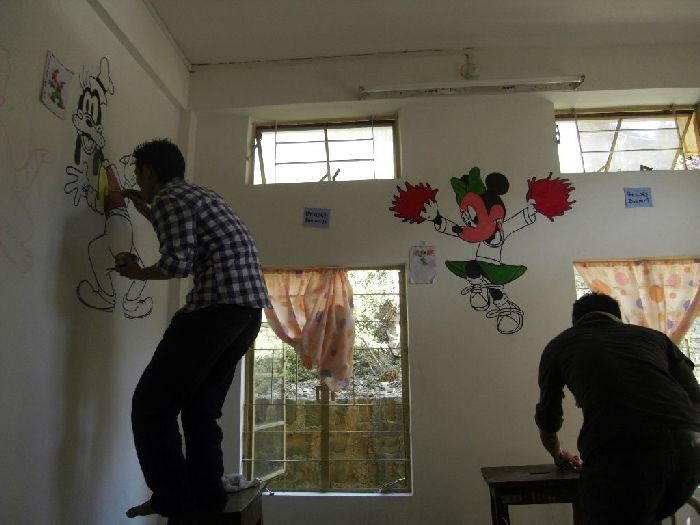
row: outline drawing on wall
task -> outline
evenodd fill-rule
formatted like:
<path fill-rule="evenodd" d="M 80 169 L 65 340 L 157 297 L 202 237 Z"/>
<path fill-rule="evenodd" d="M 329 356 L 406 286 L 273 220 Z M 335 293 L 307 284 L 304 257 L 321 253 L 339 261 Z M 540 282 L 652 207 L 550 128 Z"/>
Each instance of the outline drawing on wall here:
<path fill-rule="evenodd" d="M 34 224 L 26 203 L 31 199 L 30 190 L 38 175 L 42 166 L 52 161 L 52 154 L 45 149 L 34 149 L 29 151 L 23 162 L 17 164 L 14 160 L 8 132 L 2 114 L 0 114 L 0 178 L 3 182 L 3 188 L 0 192 L 0 252 L 19 272 L 26 273 L 33 267 L 33 254 L 28 245 L 34 233 Z M 0 46 L 0 109 L 5 105 L 7 89 L 10 79 L 10 67 L 9 52 Z"/>
<path fill-rule="evenodd" d="M 103 155 L 106 144 L 103 124 L 104 108 L 107 104 L 107 95 L 114 95 L 114 86 L 110 76 L 109 63 L 107 57 L 101 57 L 98 76 L 93 76 L 84 71 L 79 82 L 82 89 L 72 121 L 77 133 L 74 155 L 74 165 L 66 166 L 66 173 L 70 179 L 64 186 L 65 194 L 73 194 L 73 206 L 78 206 L 83 199 L 92 211 L 104 216 L 104 232 L 88 242 L 88 257 L 92 272 L 93 281 L 86 279 L 79 282 L 77 292 L 79 300 L 88 307 L 107 312 L 113 312 L 117 301 L 113 280 L 116 254 L 124 252 L 131 253 L 141 260 L 134 244 L 133 227 L 125 199 L 119 192 L 123 188 L 129 188 L 135 185 L 134 161 L 130 154 L 120 159 L 121 171 Z M 153 305 L 152 297 L 142 296 L 146 281 L 131 280 L 121 302 L 124 316 L 129 319 L 145 317 L 151 313 Z"/>
<path fill-rule="evenodd" d="M 512 234 L 534 223 L 539 213 L 553 221 L 554 217 L 563 215 L 575 201 L 568 201 L 573 188 L 568 179 L 552 178 L 552 172 L 544 179 L 529 178 L 525 199 L 528 205 L 506 219 L 506 208 L 501 196 L 508 192 L 510 182 L 502 173 L 492 172 L 482 181 L 479 167 L 473 167 L 466 176 L 450 179 L 463 224 L 459 224 L 441 215 L 436 199 L 437 189 L 431 188 L 429 184 L 420 183 L 414 186 L 407 182 L 405 190 L 397 186 L 398 193 L 394 195 L 391 211 L 405 222 L 416 223 L 432 221 L 436 231 L 477 245 L 474 259 L 462 261 L 446 260 L 445 264 L 452 273 L 468 282 L 461 291 L 461 295 L 468 295 L 471 309 L 484 312 L 487 318 L 496 320 L 496 328 L 502 334 L 514 334 L 523 327 L 524 312 L 516 303 L 510 300 L 504 286 L 520 277 L 527 271 L 527 266 L 502 263 L 502 248 L 507 238 Z"/>
<path fill-rule="evenodd" d="M 74 73 L 67 68 L 49 51 L 47 51 L 46 62 L 40 99 L 45 106 L 53 113 L 61 119 L 65 119 L 66 113 L 66 108 L 64 95 L 68 90 Z"/>

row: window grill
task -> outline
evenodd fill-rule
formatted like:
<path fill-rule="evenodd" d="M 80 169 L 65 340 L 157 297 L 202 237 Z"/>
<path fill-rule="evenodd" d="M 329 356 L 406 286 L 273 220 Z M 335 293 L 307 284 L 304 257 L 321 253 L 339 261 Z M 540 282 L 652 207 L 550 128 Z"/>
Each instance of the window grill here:
<path fill-rule="evenodd" d="M 255 185 L 310 182 L 337 182 L 355 180 L 392 179 L 398 177 L 396 118 L 385 117 L 374 119 L 336 122 L 314 123 L 271 123 L 255 125 L 250 157 L 252 161 L 252 181 Z"/>
<path fill-rule="evenodd" d="M 556 133 L 561 173 L 668 170 L 681 170 L 700 169 L 700 158 L 699 154 L 700 136 L 696 111 L 692 108 L 671 108 L 613 112 L 597 110 L 560 112 L 556 113 Z"/>
<path fill-rule="evenodd" d="M 407 492 L 411 487 L 410 432 L 406 331 L 404 270 L 399 268 L 349 270 L 349 276 L 353 289 L 356 335 L 353 359 L 354 371 L 349 387 L 338 392 L 330 392 L 314 372 L 302 367 L 294 350 L 279 340 L 265 322 L 255 345 L 248 355 L 243 464 L 246 477 L 265 479 L 271 490 L 354 492 Z"/>

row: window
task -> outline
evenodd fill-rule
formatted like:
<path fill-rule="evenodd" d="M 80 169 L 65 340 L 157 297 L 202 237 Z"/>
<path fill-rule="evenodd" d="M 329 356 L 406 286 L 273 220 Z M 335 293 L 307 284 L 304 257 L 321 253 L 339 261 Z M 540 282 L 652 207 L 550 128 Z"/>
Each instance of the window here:
<path fill-rule="evenodd" d="M 672 108 L 656 110 L 640 110 L 611 113 L 602 111 L 560 112 L 556 113 L 556 133 L 561 173 L 566 173 L 700 169 L 699 145 L 700 141 L 697 113 L 693 108 Z"/>
<path fill-rule="evenodd" d="M 695 376 L 700 382 L 700 315 L 694 321 L 683 340 L 678 346 L 695 364 Z M 582 277 L 574 267 L 574 274 L 576 293 L 577 299 L 591 291 Z"/>
<path fill-rule="evenodd" d="M 353 375 L 347 388 L 331 393 L 315 372 L 302 367 L 295 351 L 278 339 L 265 319 L 254 347 L 248 355 L 244 434 L 245 450 L 243 462 L 246 477 L 266 479 L 269 489 L 277 491 L 352 492 L 408 492 L 411 486 L 410 438 L 404 271 L 400 268 L 349 270 L 349 279 L 353 289 L 353 307 L 356 334 L 353 355 Z"/>
<path fill-rule="evenodd" d="M 313 182 L 332 182 L 379 179 L 392 179 L 397 177 L 396 118 L 379 118 L 366 120 L 319 123 L 279 123 L 255 125 L 251 148 L 252 180 L 254 185 L 267 184 Z"/>

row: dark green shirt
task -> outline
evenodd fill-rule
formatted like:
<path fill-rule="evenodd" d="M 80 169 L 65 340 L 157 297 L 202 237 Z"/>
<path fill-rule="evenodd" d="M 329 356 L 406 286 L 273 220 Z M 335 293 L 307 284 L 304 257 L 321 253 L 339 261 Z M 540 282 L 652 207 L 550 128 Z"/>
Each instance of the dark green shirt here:
<path fill-rule="evenodd" d="M 585 315 L 577 324 L 561 333 L 548 344 L 541 357 L 539 372 L 540 400 L 536 407 L 535 420 L 538 427 L 549 432 L 557 432 L 561 427 L 563 419 L 562 403 L 564 386 L 568 387 L 582 411 L 584 420 L 579 436 L 578 449 L 584 457 L 597 447 L 617 438 L 623 440 L 647 429 L 672 428 L 700 431 L 700 412 L 693 407 L 693 403 L 700 402 L 700 388 L 693 374 L 693 364 L 665 334 L 648 328 L 620 323 L 601 313 Z"/>

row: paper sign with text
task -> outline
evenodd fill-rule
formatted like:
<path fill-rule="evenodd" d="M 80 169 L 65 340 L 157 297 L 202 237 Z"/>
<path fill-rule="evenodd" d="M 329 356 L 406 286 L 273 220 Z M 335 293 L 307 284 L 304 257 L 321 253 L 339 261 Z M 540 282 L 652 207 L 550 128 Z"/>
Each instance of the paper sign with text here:
<path fill-rule="evenodd" d="M 304 208 L 303 227 L 329 228 L 330 224 L 330 216 L 331 210 L 326 208 Z"/>
<path fill-rule="evenodd" d="M 653 207 L 651 189 L 650 187 L 640 187 L 638 188 L 624 188 L 625 198 L 625 207 L 629 208 L 640 207 Z"/>

